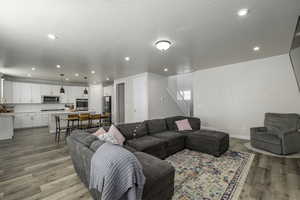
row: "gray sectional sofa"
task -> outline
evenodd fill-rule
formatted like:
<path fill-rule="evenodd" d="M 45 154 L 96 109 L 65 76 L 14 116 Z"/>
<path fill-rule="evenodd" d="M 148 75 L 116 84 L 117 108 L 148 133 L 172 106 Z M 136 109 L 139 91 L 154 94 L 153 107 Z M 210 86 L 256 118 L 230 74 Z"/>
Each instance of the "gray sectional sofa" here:
<path fill-rule="evenodd" d="M 153 199 L 158 200 L 171 200 L 174 192 L 174 177 L 175 171 L 174 167 L 162 159 L 186 148 L 214 155 L 218 157 L 229 149 L 229 135 L 225 133 L 221 132 L 205 130 L 201 130 L 201 122 L 199 118 L 177 116 L 164 119 L 155 119 L 137 123 L 123 124 L 116 126 L 126 139 L 124 146 L 127 150 L 131 151 L 138 159 L 143 167 L 143 171 L 146 178 L 143 195 L 143 200 Z M 85 185 L 88 187 L 89 179 L 90 162 L 93 154 L 103 143 L 96 136 L 90 135 L 97 129 L 91 129 L 86 131 L 78 130 L 74 130 L 67 140 L 75 170 Z M 175 121 L 183 119 L 188 119 L 193 130 L 180 132 L 177 129 Z M 91 193 L 94 199 L 100 200 L 100 192 L 92 190 Z"/>

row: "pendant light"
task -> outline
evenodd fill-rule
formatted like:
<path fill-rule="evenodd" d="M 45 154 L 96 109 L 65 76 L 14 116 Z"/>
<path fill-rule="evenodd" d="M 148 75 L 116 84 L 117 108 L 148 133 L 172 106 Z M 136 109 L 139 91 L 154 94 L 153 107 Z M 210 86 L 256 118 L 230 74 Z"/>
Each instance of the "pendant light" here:
<path fill-rule="evenodd" d="M 84 95 L 87 96 L 88 95 L 88 91 L 86 87 L 85 87 L 84 91 Z M 84 77 L 86 83 L 87 78 L 88 77 Z"/>
<path fill-rule="evenodd" d="M 65 89 L 63 87 L 63 80 L 64 74 L 60 74 L 61 78 L 61 83 L 60 94 L 65 94 Z"/>

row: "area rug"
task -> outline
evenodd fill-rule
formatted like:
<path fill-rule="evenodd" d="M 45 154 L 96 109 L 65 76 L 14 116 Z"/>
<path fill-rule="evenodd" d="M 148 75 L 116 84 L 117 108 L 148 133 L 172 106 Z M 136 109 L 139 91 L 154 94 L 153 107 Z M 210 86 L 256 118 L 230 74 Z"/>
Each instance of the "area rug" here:
<path fill-rule="evenodd" d="M 256 148 L 251 146 L 250 142 L 246 143 L 243 145 L 248 149 L 254 152 L 260 153 L 268 156 L 271 156 L 283 158 L 300 158 L 300 153 L 297 153 L 289 155 L 279 155 L 275 154 L 262 150 Z"/>
<path fill-rule="evenodd" d="M 185 149 L 165 159 L 176 168 L 175 177 L 175 190 L 173 200 L 237 200 L 244 184 L 255 154 L 244 152 L 228 151 L 219 158 L 206 154 Z"/>

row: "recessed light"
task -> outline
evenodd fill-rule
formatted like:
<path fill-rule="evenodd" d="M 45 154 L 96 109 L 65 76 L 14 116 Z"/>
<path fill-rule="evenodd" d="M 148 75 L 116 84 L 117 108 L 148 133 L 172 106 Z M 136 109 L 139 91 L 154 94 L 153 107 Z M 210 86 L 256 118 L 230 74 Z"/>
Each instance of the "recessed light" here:
<path fill-rule="evenodd" d="M 111 79 L 108 77 L 105 79 L 108 81 Z"/>
<path fill-rule="evenodd" d="M 259 46 L 255 46 L 253 49 L 253 51 L 259 51 L 260 49 L 260 47 Z"/>
<path fill-rule="evenodd" d="M 91 74 L 95 74 L 96 73 L 93 69 L 91 72 Z"/>
<path fill-rule="evenodd" d="M 66 81 L 69 81 L 69 78 L 65 78 Z"/>
<path fill-rule="evenodd" d="M 37 69 L 34 67 L 31 68 L 33 72 L 34 71 Z"/>
<path fill-rule="evenodd" d="M 167 40 L 160 40 L 156 42 L 155 45 L 158 50 L 163 51 L 164 51 L 170 48 L 171 44 L 171 42 Z"/>
<path fill-rule="evenodd" d="M 237 16 L 242 16 L 240 17 L 245 16 L 249 13 L 249 9 L 245 8 L 238 10 L 237 14 L 239 15 Z"/>
<path fill-rule="evenodd" d="M 50 33 L 47 35 L 48 39 L 52 40 L 56 40 L 57 38 L 57 36 L 51 33 Z"/>
<path fill-rule="evenodd" d="M 130 61 L 130 57 L 126 57 L 124 58 L 126 61 Z"/>
<path fill-rule="evenodd" d="M 78 77 L 80 75 L 77 73 L 75 73 L 75 76 Z"/>
<path fill-rule="evenodd" d="M 59 68 L 57 69 L 61 68 L 61 65 L 56 65 L 56 68 Z"/>
<path fill-rule="evenodd" d="M 29 77 L 31 77 L 31 74 L 29 73 L 26 75 Z"/>
<path fill-rule="evenodd" d="M 167 72 L 168 70 L 168 68 L 164 68 L 164 71 Z"/>

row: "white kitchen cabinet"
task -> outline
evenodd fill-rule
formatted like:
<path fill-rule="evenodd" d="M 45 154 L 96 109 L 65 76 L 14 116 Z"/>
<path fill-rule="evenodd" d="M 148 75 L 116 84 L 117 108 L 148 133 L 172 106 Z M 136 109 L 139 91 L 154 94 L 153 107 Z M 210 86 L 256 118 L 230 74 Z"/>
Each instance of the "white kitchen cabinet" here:
<path fill-rule="evenodd" d="M 38 127 L 47 126 L 48 124 L 48 117 L 49 113 L 46 113 L 34 112 L 32 113 L 15 113 L 14 126 L 15 129 L 25 128 Z"/>
<path fill-rule="evenodd" d="M 8 81 L 4 80 L 3 85 L 3 103 L 12 103 L 13 101 L 12 85 L 13 83 L 10 81 Z"/>
<path fill-rule="evenodd" d="M 41 103 L 41 89 L 39 84 L 31 84 L 31 103 Z"/>

